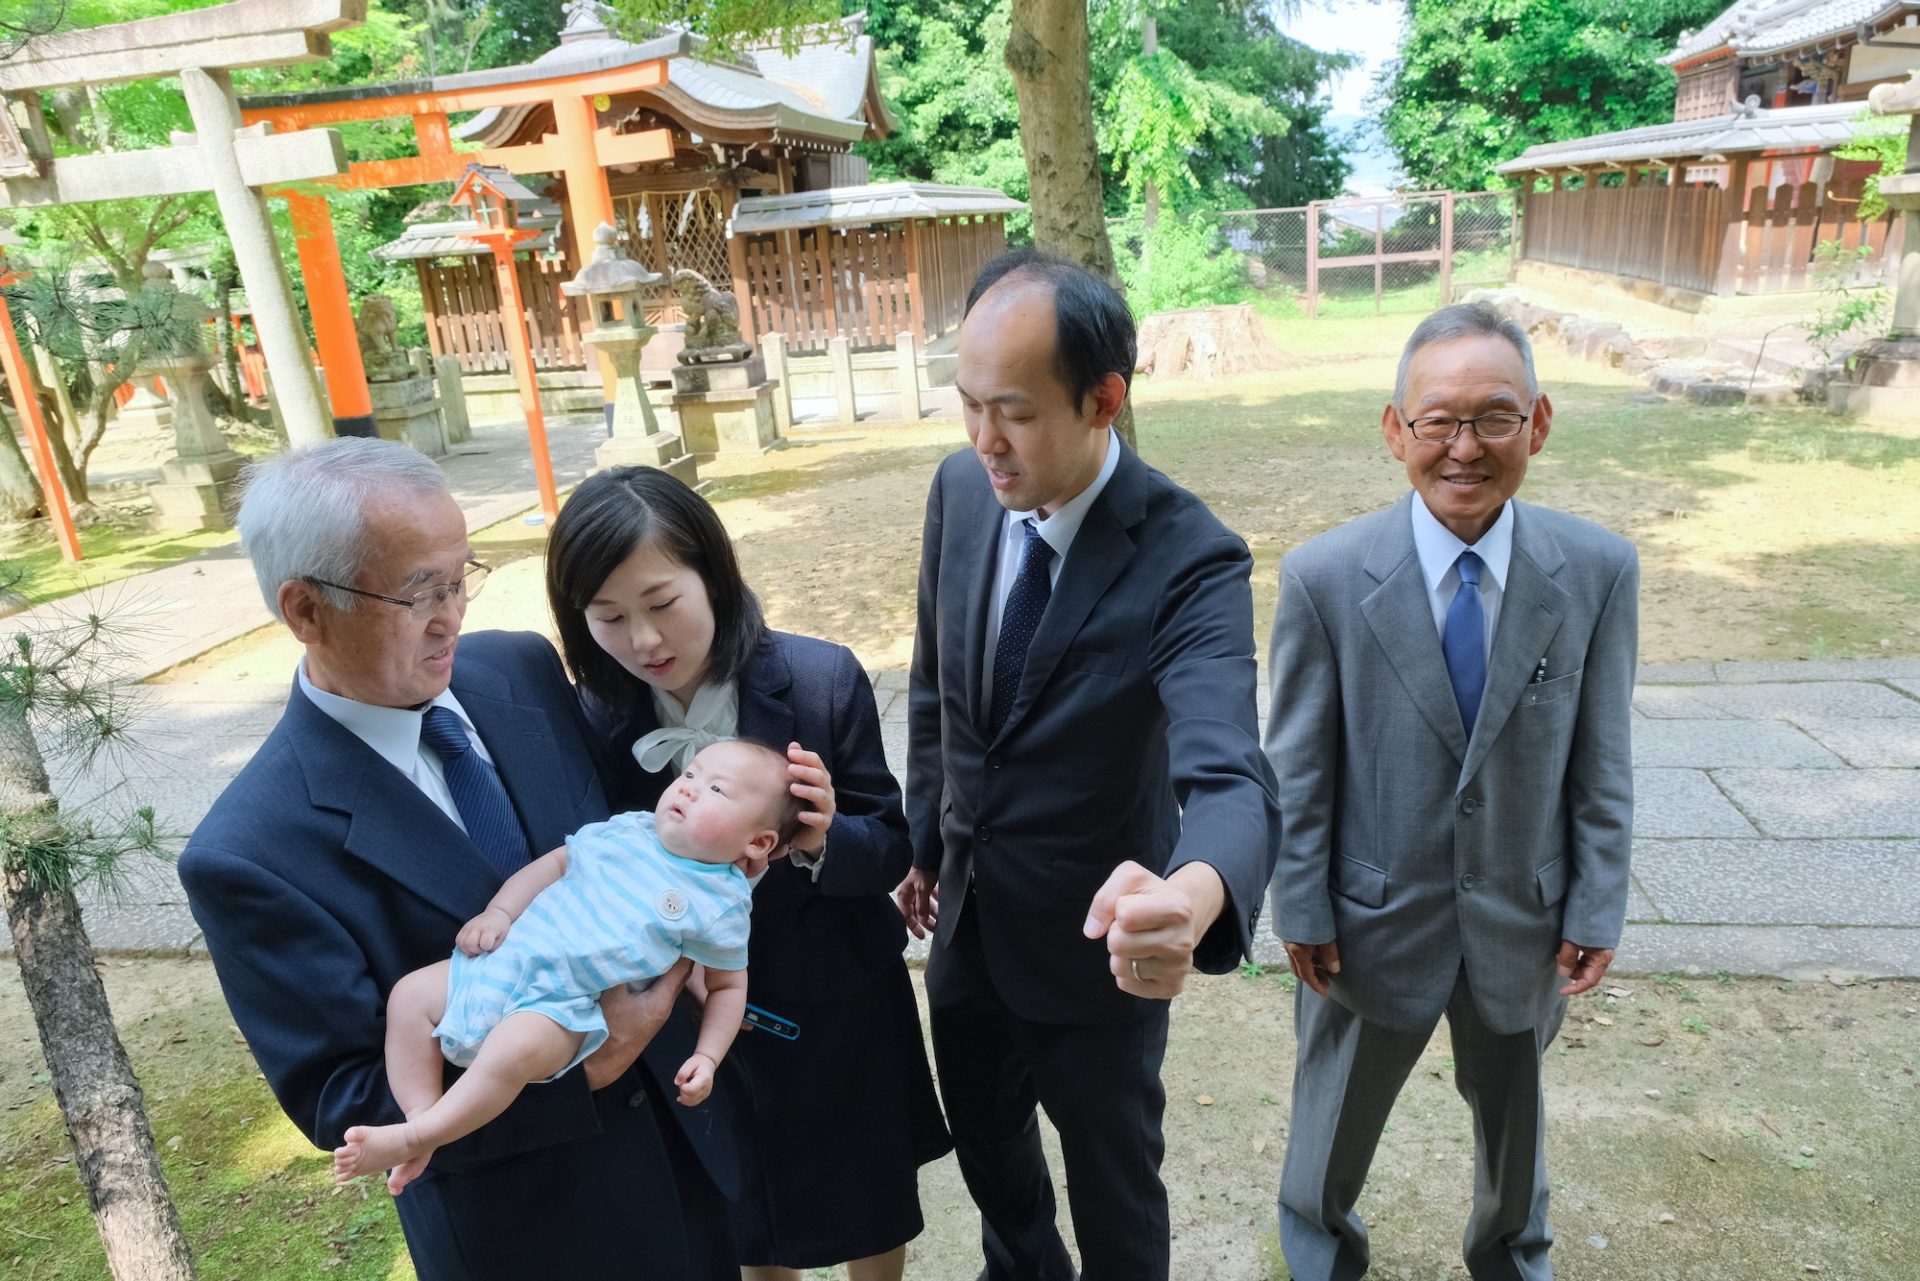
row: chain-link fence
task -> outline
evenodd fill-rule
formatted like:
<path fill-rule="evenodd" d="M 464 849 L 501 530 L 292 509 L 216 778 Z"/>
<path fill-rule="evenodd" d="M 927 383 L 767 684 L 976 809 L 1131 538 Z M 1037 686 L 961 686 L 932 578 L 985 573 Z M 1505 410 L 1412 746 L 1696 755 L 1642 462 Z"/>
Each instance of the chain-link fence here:
<path fill-rule="evenodd" d="M 1307 207 L 1163 216 L 1151 230 L 1136 219 L 1117 220 L 1110 229 L 1132 304 L 1141 313 L 1226 302 L 1261 301 L 1281 315 L 1315 316 L 1432 310 L 1468 289 L 1503 283 L 1511 278 L 1516 232 L 1516 205 L 1513 192 L 1440 193 L 1317 202 Z"/>

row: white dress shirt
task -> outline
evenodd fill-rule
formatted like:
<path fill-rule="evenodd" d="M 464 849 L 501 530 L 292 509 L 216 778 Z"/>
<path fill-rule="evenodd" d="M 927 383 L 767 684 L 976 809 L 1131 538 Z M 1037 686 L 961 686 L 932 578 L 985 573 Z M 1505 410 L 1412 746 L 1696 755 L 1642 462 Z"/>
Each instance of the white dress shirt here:
<path fill-rule="evenodd" d="M 299 686 L 317 708 L 348 730 L 417 786 L 426 797 L 439 807 L 462 831 L 466 830 L 446 782 L 443 765 L 438 753 L 422 741 L 421 730 L 426 707 L 445 706 L 457 715 L 477 753 L 492 766 L 492 758 L 469 716 L 449 688 L 421 708 L 399 708 L 370 705 L 323 691 L 310 682 L 303 659 L 296 669 Z"/>
<path fill-rule="evenodd" d="M 1038 535 L 1053 549 L 1054 557 L 1049 567 L 1051 587 L 1057 587 L 1072 543 L 1089 509 L 1110 481 L 1120 460 L 1121 448 L 1118 436 L 1109 427 L 1107 451 L 1100 472 L 1088 487 L 1047 517 L 1039 518 L 1034 511 L 1003 511 L 996 577 L 989 603 L 982 682 L 983 700 L 981 714 L 989 715 L 993 685 L 994 660 L 1005 604 L 1020 571 L 1026 539 L 1023 521 L 1034 518 Z"/>
<path fill-rule="evenodd" d="M 1492 528 L 1471 548 L 1433 516 L 1416 490 L 1410 505 L 1414 541 L 1437 631 L 1444 640 L 1446 617 L 1461 583 L 1456 562 L 1462 551 L 1472 550 L 1484 564 L 1479 586 L 1485 624 L 1484 647 L 1489 663 L 1512 553 L 1514 517 L 1511 501 L 1504 504 Z"/>

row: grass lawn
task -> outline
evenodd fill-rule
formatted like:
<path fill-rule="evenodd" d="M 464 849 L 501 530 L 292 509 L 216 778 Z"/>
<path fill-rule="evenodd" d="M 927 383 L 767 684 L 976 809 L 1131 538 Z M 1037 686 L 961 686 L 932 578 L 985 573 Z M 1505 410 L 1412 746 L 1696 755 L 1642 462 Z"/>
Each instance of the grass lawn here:
<path fill-rule="evenodd" d="M 0 563 L 23 575 L 28 603 L 42 603 L 163 567 L 234 542 L 238 536 L 232 531 L 125 531 L 102 525 L 79 530 L 83 561 L 74 564 L 64 560 L 47 524 L 42 520 L 0 539 Z"/>
<path fill-rule="evenodd" d="M 1807 658 L 1920 653 L 1920 434 L 1843 421 L 1801 405 L 1711 409 L 1652 397 L 1642 382 L 1545 346 L 1538 354 L 1539 375 L 1556 408 L 1555 430 L 1530 469 L 1521 496 L 1595 519 L 1635 540 L 1643 558 L 1642 655 L 1645 660 Z M 1407 484 L 1379 435 L 1380 410 L 1390 394 L 1399 346 L 1419 317 L 1268 321 L 1287 367 L 1225 383 L 1139 381 L 1134 392 L 1141 449 L 1147 461 L 1206 499 L 1255 551 L 1256 639 L 1264 652 L 1282 555 L 1318 531 L 1396 500 Z M 910 657 L 919 533 L 928 478 L 939 457 L 965 443 L 959 424 L 932 420 L 915 426 L 805 430 L 779 452 L 701 469 L 775 626 L 841 639 L 877 667 L 903 667 Z"/>
<path fill-rule="evenodd" d="M 1553 1181 L 1556 1273 L 1569 1281 L 1729 1281 L 1806 1275 L 1810 1263 L 1826 1281 L 1896 1281 L 1920 1254 L 1920 986 L 1892 983 L 1853 986 L 1642 977 L 1609 984 L 1627 996 L 1578 1000 L 1548 1061 L 1549 1169 Z M 281 1115 L 232 1027 L 208 963 L 147 958 L 102 962 L 201 1275 L 209 1281 L 394 1281 L 414 1275 L 384 1188 L 333 1187 L 326 1161 Z M 1165 1075 L 1174 1275 L 1182 1281 L 1280 1281 L 1274 1202 L 1286 1137 L 1292 1052 L 1291 979 L 1254 972 L 1197 981 L 1176 1004 Z M 1445 1281 L 1460 1276 L 1457 1251 L 1470 1197 L 1472 1140 L 1443 1031 L 1418 1066 L 1394 1113 L 1360 1207 L 1372 1228 L 1376 1275 L 1389 1281 Z M 22 999 L 0 1003 L 0 1275 L 46 1281 L 96 1281 L 104 1262 Z M 928 1229 L 911 1247 L 908 1275 L 927 1281 L 967 1281 L 979 1268 L 977 1221 L 951 1157 L 923 1170 L 920 1190 Z"/>

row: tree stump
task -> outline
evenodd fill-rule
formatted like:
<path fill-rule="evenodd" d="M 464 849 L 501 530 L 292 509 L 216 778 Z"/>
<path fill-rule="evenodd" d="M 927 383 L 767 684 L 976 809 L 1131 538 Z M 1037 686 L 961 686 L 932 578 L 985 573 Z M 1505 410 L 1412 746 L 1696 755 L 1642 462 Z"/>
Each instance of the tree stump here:
<path fill-rule="evenodd" d="M 1156 313 L 1147 317 L 1140 328 L 1136 373 L 1152 373 L 1158 380 L 1188 377 L 1209 380 L 1280 367 L 1284 362 L 1281 352 L 1268 340 L 1261 322 L 1250 303 Z"/>

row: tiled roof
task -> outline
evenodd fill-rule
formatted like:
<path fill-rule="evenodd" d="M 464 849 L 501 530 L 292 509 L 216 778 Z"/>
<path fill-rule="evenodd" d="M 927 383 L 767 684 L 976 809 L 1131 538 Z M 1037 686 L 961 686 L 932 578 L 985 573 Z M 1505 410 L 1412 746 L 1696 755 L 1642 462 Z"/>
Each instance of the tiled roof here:
<path fill-rule="evenodd" d="M 1696 32 L 1685 37 L 1661 62 L 1672 65 L 1724 48 L 1741 57 L 1760 57 L 1851 34 L 1859 25 L 1874 23 L 1920 8 L 1917 0 L 1739 0 Z"/>
<path fill-rule="evenodd" d="M 742 198 L 738 203 L 731 223 L 735 235 L 819 226 L 857 226 L 878 222 L 1019 211 L 1027 206 L 998 190 L 906 182 L 834 188 L 783 195 Z"/>
<path fill-rule="evenodd" d="M 479 231 L 477 222 L 469 220 L 418 223 L 408 226 L 401 236 L 370 251 L 372 257 L 384 261 L 397 261 L 486 254 L 491 252 L 486 246 L 463 238 Z M 515 247 L 516 255 L 547 253 L 555 249 L 562 219 L 562 211 L 556 203 L 541 198 L 530 204 L 517 201 L 519 227 L 542 232 L 539 236 Z"/>
<path fill-rule="evenodd" d="M 1530 147 L 1518 157 L 1495 167 L 1497 173 L 1510 173 L 1615 162 L 1680 160 L 1777 150 L 1790 152 L 1837 147 L 1851 139 L 1863 104 L 1851 102 L 1811 106 L 1745 111 L 1711 118 L 1625 130 Z"/>

